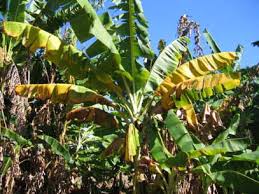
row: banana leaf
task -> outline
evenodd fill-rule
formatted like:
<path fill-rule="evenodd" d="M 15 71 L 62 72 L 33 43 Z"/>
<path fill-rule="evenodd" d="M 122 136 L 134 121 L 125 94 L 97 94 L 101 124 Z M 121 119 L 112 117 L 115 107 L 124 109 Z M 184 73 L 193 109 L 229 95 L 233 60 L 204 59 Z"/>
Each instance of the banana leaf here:
<path fill-rule="evenodd" d="M 174 41 L 163 50 L 156 60 L 151 70 L 149 78 L 145 87 L 145 91 L 148 92 L 155 90 L 158 86 L 162 83 L 166 76 L 170 75 L 177 67 L 179 64 L 182 58 L 182 54 L 187 51 L 187 44 L 189 43 L 189 39 L 187 37 L 183 37 Z"/>
<path fill-rule="evenodd" d="M 215 182 L 223 186 L 224 187 L 228 187 L 234 189 L 235 191 L 252 194 L 258 193 L 259 189 L 259 181 L 253 179 L 239 172 L 230 170 L 226 170 L 228 171 L 220 171 L 209 174 L 209 177 Z"/>
<path fill-rule="evenodd" d="M 174 112 L 174 110 L 170 110 L 167 115 L 167 117 L 165 121 L 165 124 L 171 136 L 175 141 L 175 142 L 182 152 L 189 152 L 194 150 L 194 144 L 193 140 L 191 136 L 185 127 L 183 123 L 182 123 Z"/>
<path fill-rule="evenodd" d="M 248 139 L 241 139 L 238 138 L 234 139 L 229 139 L 222 141 L 218 143 L 214 143 L 208 146 L 204 147 L 200 149 L 189 152 L 189 157 L 193 158 L 197 158 L 204 155 L 209 156 L 214 156 L 218 154 L 223 154 L 231 152 L 234 152 L 243 151 L 248 147 L 249 143 Z"/>
<path fill-rule="evenodd" d="M 214 40 L 212 36 L 206 28 L 205 29 L 203 32 L 203 34 L 205 38 L 213 53 L 220 53 L 221 51 L 215 40 Z"/>
<path fill-rule="evenodd" d="M 37 27 L 35 27 L 29 24 L 16 22 L 3 22 L 3 29 L 4 33 L 11 37 L 18 38 L 22 38 L 22 44 L 32 52 L 34 52 L 40 48 L 45 48 L 45 58 L 63 69 L 67 69 L 70 74 L 77 77 L 84 75 L 92 69 L 90 61 L 84 54 L 84 53 L 78 50 L 72 45 L 67 45 L 63 42 L 57 37 Z"/>
<path fill-rule="evenodd" d="M 15 90 L 18 95 L 30 98 L 36 98 L 42 100 L 50 99 L 52 102 L 57 103 L 66 103 L 77 104 L 85 102 L 88 103 L 95 104 L 97 103 L 106 105 L 110 106 L 114 106 L 114 104 L 110 101 L 102 96 L 98 94 L 94 91 L 84 87 L 70 84 L 29 84 L 27 85 L 17 85 L 15 89 Z"/>
<path fill-rule="evenodd" d="M 16 132 L 11 129 L 5 128 L 2 127 L 0 130 L 0 135 L 9 139 L 17 143 L 17 144 L 21 146 L 24 145 L 31 146 L 32 144 L 32 142 L 31 142 L 20 135 L 16 133 Z"/>
<path fill-rule="evenodd" d="M 168 92 L 171 93 L 173 88 L 178 84 L 188 80 L 194 80 L 200 77 L 201 78 L 206 75 L 212 72 L 220 69 L 229 65 L 233 65 L 234 62 L 237 58 L 237 54 L 233 52 L 222 52 L 224 53 L 219 53 L 205 56 L 197 58 L 185 63 L 176 69 L 171 75 L 167 76 L 157 89 L 157 93 L 161 95 L 163 95 Z"/>
<path fill-rule="evenodd" d="M 39 136 L 38 137 L 38 138 L 44 141 L 48 144 L 49 144 L 50 148 L 51 148 L 52 152 L 58 155 L 63 157 L 67 162 L 72 162 L 72 159 L 70 154 L 68 150 L 62 145 L 54 138 L 46 135 L 41 135 Z"/>
<path fill-rule="evenodd" d="M 92 107 L 83 107 L 72 110 L 68 113 L 67 114 L 66 118 L 68 119 L 66 120 L 72 120 L 76 119 L 80 122 L 92 122 L 108 129 L 112 128 L 114 129 L 118 128 L 118 122 L 114 117 L 113 115 L 106 112 L 100 109 Z"/>

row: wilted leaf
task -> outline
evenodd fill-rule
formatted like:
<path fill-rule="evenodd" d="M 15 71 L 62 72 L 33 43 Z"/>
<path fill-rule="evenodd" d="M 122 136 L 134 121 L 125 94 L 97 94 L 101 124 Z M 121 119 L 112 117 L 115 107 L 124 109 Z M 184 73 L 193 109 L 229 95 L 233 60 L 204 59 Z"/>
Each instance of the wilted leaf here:
<path fill-rule="evenodd" d="M 31 98 L 35 98 L 43 100 L 49 99 L 55 103 L 71 103 L 76 104 L 80 103 L 87 102 L 94 104 L 98 103 L 100 104 L 104 104 L 109 106 L 113 106 L 113 103 L 102 96 L 98 94 L 94 91 L 84 87 L 70 84 L 30 84 L 26 85 L 17 85 L 15 90 L 17 94 L 26 97 Z"/>
<path fill-rule="evenodd" d="M 102 152 L 101 156 L 104 157 L 108 157 L 112 155 L 117 153 L 122 154 L 124 148 L 125 142 L 125 138 L 117 138 Z"/>
<path fill-rule="evenodd" d="M 100 109 L 92 107 L 83 107 L 70 111 L 72 112 L 67 113 L 67 120 L 71 120 L 76 119 L 81 122 L 94 122 L 94 123 L 104 127 L 107 128 L 118 128 L 118 123 L 114 116 Z"/>
<path fill-rule="evenodd" d="M 133 125 L 135 124 L 130 124 L 128 128 L 128 130 L 126 136 L 125 153 L 125 161 L 128 161 L 133 162 L 134 158 L 137 154 L 138 148 L 140 146 L 139 139 L 139 134 L 138 129 Z"/>

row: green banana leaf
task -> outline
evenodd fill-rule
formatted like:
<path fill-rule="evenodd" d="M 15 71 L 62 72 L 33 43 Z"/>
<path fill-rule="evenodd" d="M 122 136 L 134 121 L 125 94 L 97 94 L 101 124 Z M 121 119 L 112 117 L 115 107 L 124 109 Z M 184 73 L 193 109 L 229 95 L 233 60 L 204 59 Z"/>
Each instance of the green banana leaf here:
<path fill-rule="evenodd" d="M 213 53 L 220 53 L 221 51 L 215 40 L 214 40 L 212 36 L 206 28 L 205 29 L 203 32 L 203 34 L 205 38 Z"/>
<path fill-rule="evenodd" d="M 234 155 L 231 159 L 231 160 L 238 161 L 245 161 L 254 162 L 258 164 L 259 166 L 259 150 L 257 150 L 257 151 L 245 153 L 243 153 L 239 155 Z"/>
<path fill-rule="evenodd" d="M 209 177 L 215 182 L 223 186 L 224 187 L 228 187 L 233 189 L 236 191 L 237 191 L 249 194 L 254 194 L 258 193 L 259 189 L 259 181 L 253 179 L 243 174 L 236 171 L 228 170 L 226 171 L 220 171 L 209 174 Z"/>
<path fill-rule="evenodd" d="M 211 145 L 204 147 L 200 149 L 189 152 L 189 157 L 193 158 L 197 158 L 204 155 L 210 156 L 214 156 L 218 154 L 222 154 L 230 152 L 234 152 L 243 151 L 248 147 L 249 143 L 248 139 L 241 139 L 238 138 L 234 139 L 229 139 L 222 141 L 218 143 L 215 143 Z"/>
<path fill-rule="evenodd" d="M 182 123 L 174 112 L 174 110 L 170 110 L 167 115 L 167 117 L 165 121 L 165 124 L 171 136 L 175 141 L 177 145 L 181 150 L 183 152 L 190 152 L 194 150 L 194 143 L 192 138 L 188 131 L 185 127 L 183 123 L 183 121 Z"/>
<path fill-rule="evenodd" d="M 51 148 L 52 152 L 58 155 L 63 157 L 67 162 L 72 162 L 72 159 L 70 154 L 68 150 L 62 145 L 54 138 L 46 135 L 42 135 L 38 136 L 38 138 L 46 142 Z"/>
<path fill-rule="evenodd" d="M 149 132 L 147 133 L 148 141 L 150 149 L 151 154 L 154 159 L 161 164 L 162 163 L 163 163 L 168 159 L 171 157 L 174 157 L 169 152 L 165 146 L 161 136 L 159 132 L 156 128 L 151 128 Z"/>
<path fill-rule="evenodd" d="M 123 69 L 121 65 L 121 58 L 119 53 L 115 45 L 111 36 L 107 31 L 102 23 L 99 18 L 91 4 L 86 0 L 77 0 L 78 4 L 81 6 L 81 10 L 79 14 L 76 15 L 76 17 L 72 18 L 70 22 L 71 22 L 72 27 L 76 35 L 81 42 L 83 42 L 87 40 L 93 36 L 104 46 L 110 51 L 113 56 L 112 61 L 113 59 L 113 65 L 117 66 L 117 68 L 122 70 Z"/>
<path fill-rule="evenodd" d="M 5 128 L 2 127 L 0 130 L 0 135 L 9 139 L 16 142 L 17 144 L 21 146 L 24 145 L 31 146 L 32 144 L 31 142 L 20 135 L 16 133 L 16 132 L 11 129 Z"/>
<path fill-rule="evenodd" d="M 170 75 L 177 67 L 179 65 L 180 61 L 182 58 L 182 54 L 187 51 L 187 44 L 189 43 L 189 39 L 186 37 L 182 37 L 174 41 L 163 50 L 156 60 L 151 70 L 149 78 L 145 87 L 145 91 L 148 92 L 155 90 L 158 86 L 162 83 L 166 76 Z"/>
<path fill-rule="evenodd" d="M 26 6 L 29 2 L 29 0 L 10 0 L 9 4 L 9 8 L 7 16 L 7 20 L 12 21 L 23 22 L 25 21 L 25 17 L 26 11 L 25 13 L 26 7 Z"/>

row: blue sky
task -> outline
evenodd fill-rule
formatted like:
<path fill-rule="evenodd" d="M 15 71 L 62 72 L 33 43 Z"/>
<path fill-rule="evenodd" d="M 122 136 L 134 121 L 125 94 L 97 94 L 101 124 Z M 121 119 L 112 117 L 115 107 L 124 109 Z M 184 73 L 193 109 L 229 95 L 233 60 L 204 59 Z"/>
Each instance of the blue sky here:
<path fill-rule="evenodd" d="M 153 48 L 156 49 L 157 43 L 161 38 L 165 39 L 167 43 L 169 43 L 176 38 L 177 23 L 180 16 L 186 14 L 201 25 L 201 31 L 206 27 L 209 30 L 220 47 L 222 51 L 234 51 L 238 44 L 244 45 L 244 55 L 241 62 L 241 67 L 250 66 L 259 63 L 259 48 L 251 46 L 251 42 L 259 40 L 259 0 L 158 0 L 142 0 L 146 18 L 149 20 L 150 29 L 149 30 Z"/>

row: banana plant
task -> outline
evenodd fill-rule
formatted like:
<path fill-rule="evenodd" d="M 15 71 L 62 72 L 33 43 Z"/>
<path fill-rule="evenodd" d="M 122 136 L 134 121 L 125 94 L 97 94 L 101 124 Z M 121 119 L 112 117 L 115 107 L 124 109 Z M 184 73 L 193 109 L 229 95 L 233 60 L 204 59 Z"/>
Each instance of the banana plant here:
<path fill-rule="evenodd" d="M 58 66 L 61 70 L 74 77 L 76 84 L 33 84 L 16 86 L 16 93 L 21 96 L 43 100 L 48 99 L 54 103 L 73 104 L 81 108 L 72 110 L 67 115 L 68 120 L 76 120 L 82 122 L 92 122 L 100 126 L 105 130 L 113 128 L 120 130 L 122 140 L 115 139 L 116 142 L 107 148 L 119 146 L 114 144 L 122 144 L 125 162 L 134 162 L 134 168 L 135 172 L 133 189 L 134 193 L 138 193 L 138 183 L 139 166 L 147 136 L 148 138 L 149 150 L 155 160 L 161 164 L 173 155 L 163 147 L 164 143 L 155 117 L 167 114 L 173 108 L 184 109 L 190 127 L 198 130 L 198 123 L 193 104 L 198 97 L 208 98 L 216 93 L 220 93 L 237 87 L 240 83 L 240 73 L 223 73 L 222 69 L 233 66 L 238 58 L 237 52 L 221 52 L 196 58 L 184 63 L 189 41 L 188 37 L 182 37 L 174 41 L 165 48 L 156 59 L 151 48 L 148 31 L 148 23 L 144 15 L 141 0 L 114 0 L 110 10 L 121 10 L 113 16 L 113 23 L 108 27 L 103 24 L 91 4 L 86 0 L 79 0 L 75 1 L 52 1 L 52 8 L 57 9 L 63 6 L 76 5 L 79 13 L 70 17 L 69 22 L 79 41 L 83 44 L 94 37 L 94 42 L 84 50 L 80 51 L 75 47 L 66 43 L 50 33 L 27 23 L 8 21 L 3 22 L 3 33 L 21 42 L 23 46 L 31 52 L 35 52 L 39 49 L 45 49 L 45 59 Z M 195 152 L 192 140 L 186 129 L 182 132 L 183 124 L 174 117 L 168 117 L 164 125 L 169 129 L 170 134 L 175 140 L 180 148 L 185 152 L 193 151 L 194 156 L 204 152 L 199 150 Z M 154 61 L 150 71 L 145 68 L 143 62 L 146 59 Z"/>
<path fill-rule="evenodd" d="M 223 187 L 246 193 L 256 193 L 259 187 L 257 166 L 258 168 L 258 150 L 252 151 L 249 147 L 249 140 L 245 138 L 231 138 L 236 134 L 240 120 L 240 115 L 238 114 L 233 118 L 228 128 L 218 135 L 212 143 L 208 145 L 205 144 L 186 129 L 173 110 L 170 110 L 167 115 L 165 122 L 171 136 L 172 136 L 180 150 L 175 156 L 171 155 L 164 155 L 162 158 L 160 150 L 167 148 L 163 144 L 156 142 L 155 149 L 152 150 L 154 157 L 158 163 L 154 163 L 158 169 L 156 173 L 157 175 L 162 177 L 162 182 L 164 193 L 173 193 L 179 191 L 179 183 L 185 173 L 189 173 L 192 172 L 200 177 L 202 181 L 203 192 L 207 193 L 210 186 L 216 183 Z M 169 178 L 165 179 L 164 175 L 161 172 L 161 168 L 169 172 Z M 195 162 L 196 163 L 191 169 L 187 169 L 190 162 Z M 175 180 L 173 186 L 171 180 Z M 176 171 L 182 172 L 178 174 Z M 234 167 L 236 164 L 237 168 Z"/>

